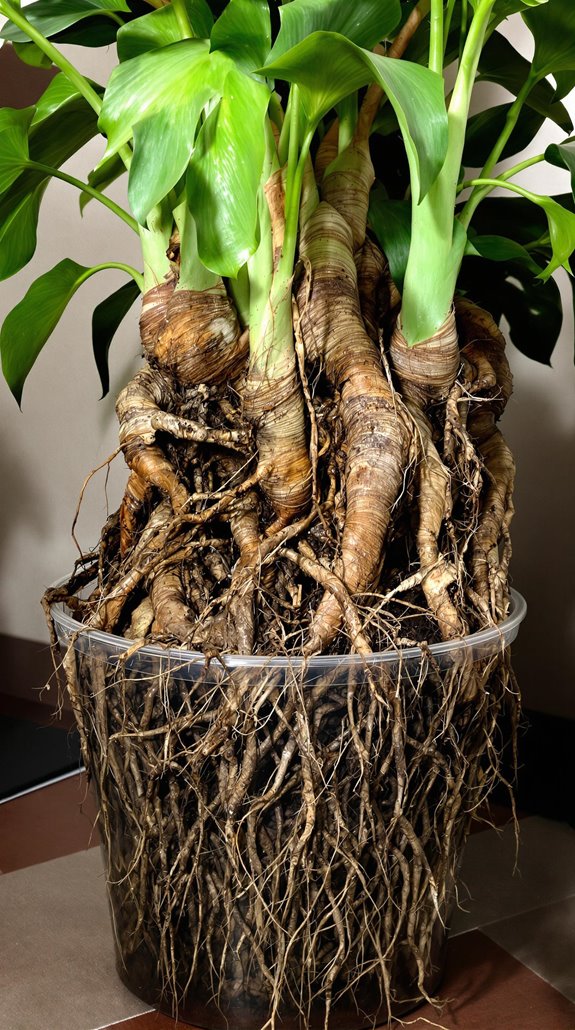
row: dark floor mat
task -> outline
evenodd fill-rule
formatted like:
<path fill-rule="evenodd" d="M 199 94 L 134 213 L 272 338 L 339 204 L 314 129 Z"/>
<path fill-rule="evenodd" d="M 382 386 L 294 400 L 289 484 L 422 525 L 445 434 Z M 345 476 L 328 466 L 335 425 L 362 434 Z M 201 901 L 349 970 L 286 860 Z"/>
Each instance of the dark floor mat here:
<path fill-rule="evenodd" d="M 20 792 L 39 785 L 68 772 L 78 770 L 80 766 L 80 749 L 77 731 L 57 726 L 41 725 L 30 720 L 0 714 L 0 800 L 4 800 Z"/>

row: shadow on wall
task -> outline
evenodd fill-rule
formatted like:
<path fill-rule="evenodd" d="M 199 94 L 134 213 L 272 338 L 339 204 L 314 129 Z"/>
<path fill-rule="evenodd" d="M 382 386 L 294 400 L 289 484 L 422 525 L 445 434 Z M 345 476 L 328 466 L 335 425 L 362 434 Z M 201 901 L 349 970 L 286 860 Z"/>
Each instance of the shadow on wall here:
<path fill-rule="evenodd" d="M 514 649 L 514 664 L 526 707 L 575 718 L 573 687 L 575 677 L 575 549 L 573 545 L 575 502 L 575 430 L 562 427 L 551 394 L 521 381 L 522 376 L 517 375 L 517 401 L 503 427 L 517 460 L 517 477 L 515 495 L 516 514 L 512 528 L 514 550 L 512 570 L 514 584 L 527 597 L 528 616 Z"/>
<path fill-rule="evenodd" d="M 34 104 L 45 90 L 50 81 L 57 73 L 57 69 L 39 69 L 28 66 L 18 59 L 13 50 L 11 45 L 5 43 L 0 49 L 0 106 L 7 106 L 15 108 L 22 108 Z"/>

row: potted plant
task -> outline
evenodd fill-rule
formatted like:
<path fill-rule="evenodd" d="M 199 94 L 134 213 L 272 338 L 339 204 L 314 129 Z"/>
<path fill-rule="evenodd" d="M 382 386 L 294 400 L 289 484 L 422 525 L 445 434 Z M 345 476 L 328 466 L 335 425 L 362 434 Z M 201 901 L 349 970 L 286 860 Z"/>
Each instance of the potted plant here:
<path fill-rule="evenodd" d="M 108 351 L 117 327 L 140 294 L 143 365 L 117 398 L 121 445 L 130 473 L 120 509 L 106 522 L 99 544 L 46 599 L 88 765 L 98 793 L 120 974 L 136 992 L 204 1026 L 281 1027 L 373 1026 L 436 990 L 457 862 L 472 816 L 497 780 L 500 719 L 516 720 L 518 701 L 507 654 L 525 607 L 508 589 L 514 460 L 497 425 L 512 388 L 499 321 L 505 315 L 515 344 L 537 360 L 549 353 L 548 313 L 559 308 L 553 271 L 568 266 L 575 238 L 572 198 L 534 195 L 515 178 L 527 165 L 546 160 L 574 171 L 572 126 L 562 100 L 575 82 L 575 13 L 569 0 L 295 0 L 281 5 L 263 0 L 37 0 L 23 10 L 12 0 L 0 0 L 4 32 L 23 60 L 57 67 L 58 73 L 34 108 L 0 111 L 0 220 L 5 278 L 32 260 L 41 193 L 54 175 L 78 190 L 81 203 L 100 203 L 140 237 L 142 270 L 121 260 L 89 268 L 66 259 L 36 281 L 6 319 L 0 337 L 4 374 L 18 402 L 27 376 L 73 293 L 105 266 L 124 272 L 128 279 L 93 315 L 94 353 L 105 391 Z M 106 86 L 87 80 L 58 48 L 62 42 L 117 46 L 119 63 Z M 547 117 L 564 129 L 567 141 L 501 172 L 500 161 L 524 148 Z M 98 132 L 104 136 L 102 159 L 84 183 L 60 166 Z M 506 86 L 516 99 L 469 118 L 472 89 L 479 78 Z M 531 64 L 504 37 L 505 18 L 519 12 L 536 40 Z M 130 212 L 108 198 L 105 188 L 127 173 Z M 445 69 L 455 69 L 446 102 Z"/>

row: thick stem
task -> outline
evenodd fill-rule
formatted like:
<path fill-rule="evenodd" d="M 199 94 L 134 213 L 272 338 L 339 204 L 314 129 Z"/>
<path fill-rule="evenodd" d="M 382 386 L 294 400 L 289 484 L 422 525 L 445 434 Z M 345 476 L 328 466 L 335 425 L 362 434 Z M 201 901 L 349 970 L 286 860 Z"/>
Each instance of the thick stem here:
<path fill-rule="evenodd" d="M 434 335 L 444 322 L 452 302 L 456 281 L 465 246 L 465 234 L 461 224 L 453 219 L 471 95 L 484 38 L 495 0 L 480 0 L 468 33 L 448 112 L 448 147 L 446 159 L 437 179 L 425 197 L 419 202 L 415 198 L 412 207 L 412 236 L 404 283 L 401 321 L 403 333 L 409 345 L 421 342 Z"/>

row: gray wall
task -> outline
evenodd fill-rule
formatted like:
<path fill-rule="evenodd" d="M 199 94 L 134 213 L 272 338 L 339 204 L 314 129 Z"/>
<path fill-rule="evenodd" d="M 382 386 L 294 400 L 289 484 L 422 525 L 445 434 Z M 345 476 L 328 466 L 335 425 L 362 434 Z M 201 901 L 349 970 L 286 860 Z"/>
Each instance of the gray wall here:
<path fill-rule="evenodd" d="M 0 632 L 41 640 L 47 637 L 38 600 L 45 587 L 68 570 L 77 553 L 69 531 L 84 477 L 116 448 L 116 429 L 111 398 L 99 402 L 99 383 L 90 351 L 90 319 L 93 306 L 124 281 L 120 273 L 106 272 L 84 284 L 39 360 L 24 391 L 23 412 L 19 412 L 5 385 L 0 383 L 0 471 L 2 486 L 0 517 Z M 527 706 L 575 718 L 574 661 L 575 649 L 575 550 L 573 546 L 575 425 L 573 346 L 573 320 L 568 304 L 564 329 L 550 369 L 526 360 L 511 345 L 509 349 L 516 390 L 504 419 L 504 429 L 515 451 L 518 467 L 514 537 L 513 581 L 529 601 L 529 615 L 516 648 L 516 666 Z M 38 249 L 33 265 L 0 287 L 0 318 L 4 317 L 33 279 L 67 255 L 86 265 L 118 258 L 139 265 L 136 237 L 95 201 L 89 204 L 82 220 L 71 187 L 55 181 L 48 188 L 41 213 Z M 105 470 L 96 474 L 87 490 L 77 529 L 78 538 L 85 549 L 95 543 L 107 509 L 117 506 L 125 476 L 121 457 L 114 460 L 107 484 Z M 112 398 L 138 361 L 137 313 L 135 309 L 114 342 L 112 358 Z M 112 54 L 70 49 L 85 72 L 103 82 L 113 62 Z M 525 173 L 524 183 L 540 189 L 566 190 L 565 175 L 534 168 Z M 102 142 L 89 145 L 68 167 L 72 173 L 82 178 L 102 154 Z M 509 35 L 528 48 L 521 23 L 514 19 L 508 26 Z M 548 139 L 561 137 L 551 128 L 545 139 L 536 140 L 537 153 Z M 571 292 L 564 276 L 561 281 L 567 301 Z M 568 102 L 575 116 L 574 96 Z M 121 202 L 121 192 L 111 192 Z"/>

